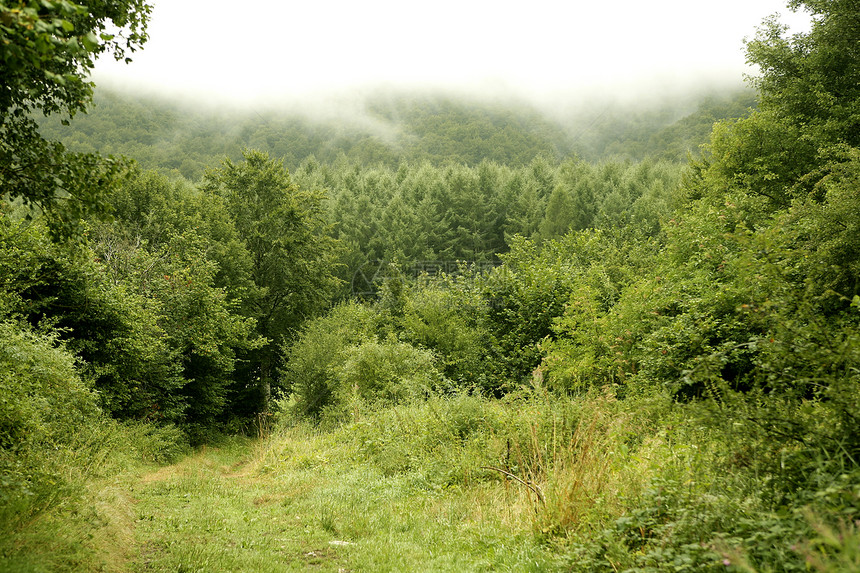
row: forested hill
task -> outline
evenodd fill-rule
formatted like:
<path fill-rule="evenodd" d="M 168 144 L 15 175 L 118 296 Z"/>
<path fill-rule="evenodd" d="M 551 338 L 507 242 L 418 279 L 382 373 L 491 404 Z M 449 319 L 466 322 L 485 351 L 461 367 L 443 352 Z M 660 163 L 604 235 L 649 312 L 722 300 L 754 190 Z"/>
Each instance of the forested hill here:
<path fill-rule="evenodd" d="M 99 89 L 89 113 L 77 116 L 71 126 L 62 126 L 58 121 L 44 120 L 40 129 L 47 138 L 61 140 L 73 150 L 133 156 L 143 167 L 177 172 L 188 179 L 198 180 L 206 167 L 217 165 L 224 156 L 239 160 L 243 148 L 255 148 L 282 159 L 292 171 L 311 155 L 324 164 L 345 159 L 353 164 L 394 166 L 402 161 L 429 161 L 435 164 L 457 163 L 475 165 L 486 159 L 511 166 L 525 165 L 538 155 L 555 158 L 573 155 L 592 161 L 608 157 L 638 160 L 648 157 L 669 160 L 682 160 L 706 141 L 712 125 L 718 119 L 744 117 L 755 103 L 752 91 L 726 91 L 697 96 L 676 97 L 638 106 L 601 102 L 559 106 L 576 111 L 550 114 L 522 101 L 489 102 L 439 95 L 380 94 L 369 96 L 364 100 L 333 105 L 312 115 L 260 109 L 229 111 L 190 107 L 166 100 L 136 96 Z"/>

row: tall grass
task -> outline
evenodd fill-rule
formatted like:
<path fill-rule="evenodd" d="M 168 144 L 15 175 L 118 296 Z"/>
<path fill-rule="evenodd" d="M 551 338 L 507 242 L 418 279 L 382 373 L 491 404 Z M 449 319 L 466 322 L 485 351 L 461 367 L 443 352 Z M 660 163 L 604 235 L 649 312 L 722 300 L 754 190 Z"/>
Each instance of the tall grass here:
<path fill-rule="evenodd" d="M 535 388 L 497 400 L 462 394 L 374 409 L 366 406 L 357 420 L 328 430 L 281 421 L 272 439 L 261 446 L 257 462 L 261 471 L 278 472 L 279 465 L 298 463 L 309 468 L 327 467 L 334 459 L 372 468 L 379 479 L 407 480 L 419 495 L 431 496 L 438 511 L 450 512 L 453 500 L 468 500 L 469 512 L 459 506 L 457 519 L 474 520 L 513 536 L 527 535 L 535 546 L 551 547 L 572 571 L 804 571 L 808 565 L 831 572 L 856 558 L 846 545 L 856 538 L 856 523 L 834 519 L 840 510 L 851 516 L 860 501 L 857 472 L 823 478 L 815 491 L 799 491 L 791 504 L 776 505 L 769 489 L 772 479 L 744 457 L 748 445 L 735 423 L 715 423 L 711 407 L 698 403 L 682 404 L 648 393 L 617 399 L 611 391 L 595 391 L 575 397 L 560 397 Z M 805 507 L 817 508 L 823 515 L 811 520 Z"/>
<path fill-rule="evenodd" d="M 641 490 L 648 475 L 641 452 L 653 450 L 660 439 L 653 411 L 659 406 L 642 401 L 635 417 L 629 406 L 618 401 L 609 393 L 597 393 L 577 399 L 561 399 L 536 388 L 497 400 L 464 394 L 364 411 L 360 419 L 328 432 L 315 431 L 320 438 L 339 445 L 339 455 L 374 465 L 384 476 L 408 475 L 428 490 L 442 492 L 455 488 L 477 488 L 489 496 L 503 496 L 500 517 L 538 533 L 563 537 L 585 529 L 605 525 L 607 519 L 623 511 L 624 497 Z M 297 440 L 271 439 L 259 456 L 261 468 L 276 466 L 281 458 L 312 455 L 295 450 Z M 282 425 L 281 432 L 307 432 L 307 425 L 287 429 Z"/>

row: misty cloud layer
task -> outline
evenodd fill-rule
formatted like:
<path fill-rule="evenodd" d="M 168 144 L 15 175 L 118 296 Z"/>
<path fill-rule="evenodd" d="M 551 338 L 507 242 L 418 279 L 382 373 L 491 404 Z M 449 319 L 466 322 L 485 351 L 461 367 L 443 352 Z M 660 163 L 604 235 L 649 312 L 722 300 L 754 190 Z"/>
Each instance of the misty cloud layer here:
<path fill-rule="evenodd" d="M 360 3 L 332 0 L 309 3 L 285 3 L 274 0 L 249 0 L 240 5 L 224 0 L 155 0 L 149 42 L 129 66 L 108 61 L 99 62 L 94 78 L 98 84 L 168 95 L 189 95 L 197 100 L 278 105 L 364 93 L 380 88 L 456 91 L 460 94 L 509 94 L 554 106 L 559 94 L 597 94 L 601 89 L 632 100 L 707 84 L 739 83 L 744 71 L 743 38 L 752 36 L 763 18 L 778 11 L 797 30 L 806 19 L 803 14 L 791 14 L 782 0 L 735 0 L 705 4 L 679 0 L 649 2 L 610 0 L 599 3 L 561 3 L 549 0 L 537 0 L 528 4 L 445 0 L 429 3 L 407 3 L 391 0 L 372 0 Z"/>

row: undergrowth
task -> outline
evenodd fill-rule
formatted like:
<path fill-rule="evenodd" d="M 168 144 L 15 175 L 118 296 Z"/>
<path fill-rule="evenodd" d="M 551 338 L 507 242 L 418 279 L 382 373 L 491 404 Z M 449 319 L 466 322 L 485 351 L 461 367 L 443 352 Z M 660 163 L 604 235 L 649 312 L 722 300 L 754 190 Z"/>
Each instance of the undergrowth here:
<path fill-rule="evenodd" d="M 74 367 L 74 360 L 53 337 L 7 322 L 0 322 L 0 390 L 4 397 L 0 404 L 0 571 L 30 572 L 115 570 L 112 564 L 121 562 L 132 520 L 122 512 L 124 489 L 115 484 L 118 477 L 145 464 L 166 463 L 176 459 L 187 451 L 183 434 L 175 427 L 136 423 L 121 423 L 106 417 L 97 407 L 95 395 L 80 379 Z"/>
<path fill-rule="evenodd" d="M 372 466 L 382 478 L 405 478 L 423 493 L 443 497 L 469 492 L 485 520 L 528 534 L 536 546 L 549 547 L 564 560 L 563 569 L 578 571 L 856 571 L 860 472 L 843 466 L 837 473 L 826 460 L 809 459 L 808 467 L 818 467 L 818 475 L 807 475 L 806 486 L 788 495 L 774 495 L 781 478 L 772 467 L 749 461 L 753 436 L 736 420 L 715 423 L 713 407 L 705 403 L 680 404 L 666 398 L 639 396 L 617 399 L 611 390 L 564 398 L 537 389 L 515 393 L 499 401 L 465 393 L 375 409 L 367 407 L 352 422 L 327 430 L 281 421 L 280 430 L 259 450 L 259 470 L 277 472 L 278 465 L 299 459 L 310 468 L 327 463 L 327 455 Z M 322 450 L 300 451 L 295 433 L 310 432 L 329 445 Z M 278 438 L 280 431 L 293 433 L 289 441 Z"/>

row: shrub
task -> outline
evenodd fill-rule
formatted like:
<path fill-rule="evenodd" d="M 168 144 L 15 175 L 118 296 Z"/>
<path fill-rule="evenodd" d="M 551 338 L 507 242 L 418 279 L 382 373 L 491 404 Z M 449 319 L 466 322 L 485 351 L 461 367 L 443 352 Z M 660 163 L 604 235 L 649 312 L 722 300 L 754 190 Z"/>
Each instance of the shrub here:
<path fill-rule="evenodd" d="M 0 502 L 7 507 L 17 507 L 13 513 L 19 515 L 39 511 L 49 505 L 62 481 L 55 466 L 56 451 L 69 445 L 76 435 L 100 416 L 95 394 L 84 385 L 74 368 L 74 358 L 58 344 L 55 337 L 34 332 L 12 322 L 0 322 L 0 456 Z"/>
<path fill-rule="evenodd" d="M 421 288 L 413 289 L 406 301 L 403 322 L 404 338 L 415 345 L 432 350 L 438 357 L 440 367 L 446 377 L 460 388 L 483 387 L 486 377 L 487 331 L 478 324 L 481 315 L 485 310 L 475 289 L 470 287 L 471 278 L 456 279 L 447 278 L 441 281 L 428 284 Z"/>
<path fill-rule="evenodd" d="M 307 322 L 295 342 L 283 349 L 284 364 L 280 372 L 281 393 L 295 398 L 289 408 L 294 415 L 318 418 L 323 409 L 335 399 L 332 367 L 343 362 L 343 354 L 346 349 L 368 340 L 375 340 L 378 323 L 378 318 L 375 312 L 367 306 L 356 303 L 345 303 L 333 308 L 327 315 Z"/>
<path fill-rule="evenodd" d="M 57 340 L 56 336 L 38 332 L 18 323 L 3 320 L 0 324 L 0 571 L 95 570 L 99 568 L 97 550 L 92 541 L 97 530 L 109 526 L 109 520 L 87 501 L 87 496 L 99 491 L 99 480 L 125 471 L 143 462 L 167 462 L 188 451 L 184 435 L 174 426 L 159 427 L 141 423 L 126 425 L 109 418 L 99 410 L 95 393 L 86 386 L 75 369 L 75 359 Z"/>
<path fill-rule="evenodd" d="M 442 386 L 444 379 L 435 366 L 433 353 L 390 338 L 384 342 L 371 341 L 344 349 L 340 363 L 332 365 L 331 371 L 335 387 L 332 406 L 336 408 L 349 405 L 357 415 L 358 410 L 366 405 L 377 406 L 425 398 Z"/>

